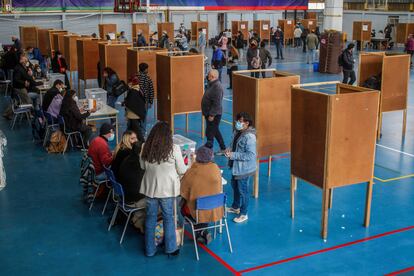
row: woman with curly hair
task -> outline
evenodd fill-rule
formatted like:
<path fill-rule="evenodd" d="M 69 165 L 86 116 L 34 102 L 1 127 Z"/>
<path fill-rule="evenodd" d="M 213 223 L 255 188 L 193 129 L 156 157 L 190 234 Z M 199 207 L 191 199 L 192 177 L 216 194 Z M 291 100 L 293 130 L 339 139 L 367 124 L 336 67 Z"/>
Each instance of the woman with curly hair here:
<path fill-rule="evenodd" d="M 157 216 L 159 205 L 161 208 L 163 220 L 165 252 L 169 255 L 179 255 L 179 249 L 177 248 L 176 235 L 173 211 L 174 207 L 174 201 L 180 194 L 180 176 L 186 172 L 187 168 L 184 162 L 181 151 L 179 146 L 173 144 L 172 132 L 168 123 L 164 122 L 158 122 L 152 129 L 142 150 L 140 161 L 141 167 L 145 172 L 140 189 L 140 193 L 146 196 L 146 211 L 145 234 L 145 254 L 149 257 L 155 256 L 157 250 L 155 242 L 155 229 L 157 221 Z"/>

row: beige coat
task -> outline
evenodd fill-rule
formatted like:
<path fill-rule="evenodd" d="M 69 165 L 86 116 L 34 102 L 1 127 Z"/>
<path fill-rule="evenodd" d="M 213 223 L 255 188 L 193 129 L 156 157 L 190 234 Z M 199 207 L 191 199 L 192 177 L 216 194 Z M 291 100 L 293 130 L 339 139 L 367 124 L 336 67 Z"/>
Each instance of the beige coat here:
<path fill-rule="evenodd" d="M 181 195 L 186 201 L 188 207 L 193 218 L 196 219 L 196 199 L 200 197 L 218 194 L 222 192 L 222 179 L 219 167 L 214 163 L 203 164 L 201 163 L 194 163 L 181 180 Z M 217 221 L 223 217 L 223 208 L 217 208 L 211 211 L 199 211 L 199 222 L 204 223 Z"/>

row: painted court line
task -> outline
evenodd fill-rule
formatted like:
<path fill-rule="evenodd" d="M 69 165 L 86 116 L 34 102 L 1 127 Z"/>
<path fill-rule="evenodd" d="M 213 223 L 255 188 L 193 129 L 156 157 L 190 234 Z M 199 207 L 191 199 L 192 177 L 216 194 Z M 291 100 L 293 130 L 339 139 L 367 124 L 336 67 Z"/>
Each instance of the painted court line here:
<path fill-rule="evenodd" d="M 379 147 L 385 148 L 391 151 L 397 152 L 411 157 L 414 157 L 414 154 L 409 153 L 405 152 L 395 149 L 388 147 L 378 144 L 376 145 Z"/>
<path fill-rule="evenodd" d="M 414 229 L 414 225 L 407 227 L 391 231 L 365 238 L 350 242 L 342 244 L 328 248 L 307 253 L 284 259 L 266 264 L 246 269 L 239 271 L 239 273 L 246 273 L 258 270 L 269 267 L 274 266 L 304 258 L 312 256 L 339 249 L 353 245 L 365 242 L 383 237 L 403 232 L 408 231 Z"/>
<path fill-rule="evenodd" d="M 410 267 L 397 271 L 384 275 L 386 276 L 394 276 L 402 274 L 407 272 L 414 271 L 414 266 Z"/>
<path fill-rule="evenodd" d="M 397 180 L 405 179 L 409 178 L 414 177 L 414 174 L 408 174 L 410 175 L 406 175 L 398 177 L 386 179 L 382 179 L 378 177 L 374 177 L 374 179 L 378 180 L 385 183 Z"/>

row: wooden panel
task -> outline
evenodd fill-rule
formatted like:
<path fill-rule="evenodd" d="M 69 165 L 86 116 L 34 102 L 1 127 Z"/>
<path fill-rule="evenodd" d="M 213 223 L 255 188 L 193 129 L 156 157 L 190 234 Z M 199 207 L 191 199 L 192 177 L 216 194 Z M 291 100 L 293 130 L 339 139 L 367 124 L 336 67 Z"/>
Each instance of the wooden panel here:
<path fill-rule="evenodd" d="M 256 20 L 253 22 L 254 26 L 254 32 L 256 32 L 262 40 L 266 40 L 270 41 L 270 20 Z"/>
<path fill-rule="evenodd" d="M 410 67 L 410 55 L 388 55 L 384 57 L 382 69 L 381 99 L 381 112 L 383 112 L 407 109 L 408 92 L 408 88 Z"/>
<path fill-rule="evenodd" d="M 200 27 L 201 29 L 205 29 L 206 39 L 207 42 L 208 40 L 208 22 L 204 21 L 193 21 L 195 22 L 191 22 L 191 39 L 195 41 L 196 42 L 196 46 L 198 46 L 198 39 L 200 31 L 199 32 Z"/>
<path fill-rule="evenodd" d="M 104 40 L 106 40 L 106 36 L 108 33 L 112 33 L 116 34 L 117 32 L 117 25 L 115 24 L 98 24 L 99 34 L 100 38 Z"/>
<path fill-rule="evenodd" d="M 141 30 L 143 35 L 145 39 L 147 44 L 149 44 L 150 39 L 149 34 L 149 24 L 147 23 L 132 23 L 132 34 L 133 42 L 136 42 L 138 30 Z"/>
<path fill-rule="evenodd" d="M 187 55 L 185 56 L 176 56 L 170 57 L 172 79 L 171 83 L 172 89 L 171 93 L 172 109 L 173 114 L 196 112 L 201 112 L 201 101 L 203 96 L 204 90 L 204 55 Z"/>
<path fill-rule="evenodd" d="M 249 113 L 252 117 L 254 124 L 256 124 L 256 106 L 258 105 L 257 100 L 256 94 L 257 88 L 257 84 L 258 80 L 255 78 L 249 76 L 251 75 L 244 75 L 237 73 L 239 74 L 233 74 L 233 111 L 234 119 L 237 114 L 241 112 L 245 112 Z"/>
<path fill-rule="evenodd" d="M 257 98 L 258 106 L 256 119 L 257 137 L 257 150 L 259 158 L 283 153 L 290 152 L 291 138 L 291 84 L 299 84 L 300 76 L 277 76 L 272 78 L 258 79 L 258 89 Z"/>
<path fill-rule="evenodd" d="M 170 22 L 162 22 L 164 23 L 159 23 L 157 24 L 158 36 L 159 41 L 160 39 L 163 31 L 166 31 L 168 36 L 169 36 L 169 40 L 172 41 L 174 40 L 174 23 Z"/>
<path fill-rule="evenodd" d="M 337 86 L 336 90 L 337 94 L 343 94 L 350 93 L 363 92 L 369 90 L 371 90 L 370 89 L 363 87 L 356 86 L 339 83 Z"/>
<path fill-rule="evenodd" d="M 90 79 L 97 79 L 98 72 L 97 68 L 97 64 L 99 60 L 99 56 L 98 41 L 97 39 L 89 39 L 81 39 L 77 40 L 78 65 L 78 75 L 79 79 L 85 80 Z"/>
<path fill-rule="evenodd" d="M 360 86 L 370 77 L 374 75 L 379 75 L 382 71 L 383 55 L 379 54 L 360 54 L 359 61 L 359 70 L 358 85 Z"/>
<path fill-rule="evenodd" d="M 326 188 L 338 187 L 370 181 L 373 176 L 377 125 L 379 101 L 379 91 L 373 91 L 371 92 L 365 92 L 334 95 L 330 95 L 330 103 L 331 109 L 330 116 L 328 146 L 327 163 Z"/>
<path fill-rule="evenodd" d="M 414 34 L 414 23 L 400 23 L 397 25 L 396 32 L 396 42 L 399 43 L 403 43 L 405 44 L 407 40 L 409 34 Z"/>
<path fill-rule="evenodd" d="M 77 45 L 76 40 L 81 38 L 81 36 L 72 34 L 73 35 L 64 35 L 64 51 L 65 49 L 64 56 L 65 56 L 69 71 L 77 71 L 77 62 L 78 64 L 77 57 Z"/>
<path fill-rule="evenodd" d="M 99 43 L 99 55 L 102 68 L 109 67 L 113 69 L 121 80 L 128 81 L 127 72 L 127 49 L 133 45 L 129 44 L 113 44 Z"/>
<path fill-rule="evenodd" d="M 64 46 L 64 36 L 68 34 L 67 32 L 57 32 L 52 34 L 53 40 L 53 49 L 54 51 L 59 50 L 64 56 L 65 51 Z"/>
<path fill-rule="evenodd" d="M 48 54 L 52 57 L 55 50 L 56 48 L 57 50 L 57 41 L 55 41 L 54 36 L 54 34 L 60 33 L 67 34 L 68 32 L 64 30 L 49 30 L 48 33 Z"/>
<path fill-rule="evenodd" d="M 300 21 L 302 25 L 303 25 L 305 29 L 309 29 L 310 31 L 315 30 L 316 30 L 317 24 L 317 23 L 316 19 L 304 19 L 300 20 Z"/>
<path fill-rule="evenodd" d="M 49 41 L 49 30 L 51 29 L 38 29 L 38 47 L 41 53 L 41 54 L 45 56 L 49 54 L 49 47 L 48 49 Z"/>
<path fill-rule="evenodd" d="M 35 26 L 19 26 L 20 38 L 20 40 L 22 44 L 23 49 L 25 49 L 30 46 L 36 48 L 38 47 L 38 28 Z"/>
<path fill-rule="evenodd" d="M 239 30 L 240 31 L 241 31 L 244 37 L 244 40 L 248 40 L 248 32 L 249 30 L 248 21 L 232 21 L 232 32 L 233 36 L 236 36 Z"/>
<path fill-rule="evenodd" d="M 354 21 L 353 24 L 353 40 L 360 41 L 370 41 L 371 39 L 371 29 L 372 23 L 369 21 Z"/>
<path fill-rule="evenodd" d="M 157 119 L 162 121 L 166 121 L 170 123 L 172 119 L 171 114 L 172 110 L 171 109 L 171 70 L 169 57 L 166 55 L 160 55 L 156 55 L 157 73 L 158 99 L 157 97 Z"/>
<path fill-rule="evenodd" d="M 324 183 L 325 156 L 327 136 L 327 119 L 329 95 L 320 93 L 316 93 L 311 91 L 298 88 L 292 88 L 292 94 L 291 117 L 292 122 L 291 127 L 291 170 L 292 174 L 304 180 L 322 188 Z"/>
<path fill-rule="evenodd" d="M 293 39 L 294 37 L 294 26 L 295 28 L 294 21 L 292 20 L 278 20 L 278 24 L 281 28 L 284 34 L 284 39 Z"/>
<path fill-rule="evenodd" d="M 157 82 L 156 59 L 156 52 L 166 52 L 168 49 L 156 48 L 152 48 L 148 50 L 136 48 L 131 48 L 127 50 L 127 76 L 130 77 L 138 73 L 138 67 L 140 63 L 147 63 L 149 67 L 148 68 L 148 74 L 153 82 L 155 95 L 153 96 L 157 99 Z"/>

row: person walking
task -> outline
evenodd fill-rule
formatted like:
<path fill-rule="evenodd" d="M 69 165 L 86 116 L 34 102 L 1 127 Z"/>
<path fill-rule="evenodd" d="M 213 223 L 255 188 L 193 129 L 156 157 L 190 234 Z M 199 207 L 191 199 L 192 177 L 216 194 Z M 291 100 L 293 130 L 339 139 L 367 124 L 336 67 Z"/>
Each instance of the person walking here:
<path fill-rule="evenodd" d="M 352 42 L 347 47 L 342 53 L 339 59 L 339 65 L 342 66 L 343 70 L 343 79 L 342 83 L 346 84 L 353 85 L 356 80 L 356 77 L 354 69 L 354 65 L 355 61 L 353 57 L 353 50 L 355 46 Z"/>
<path fill-rule="evenodd" d="M 226 210 L 229 212 L 239 215 L 232 220 L 235 222 L 240 223 L 248 220 L 248 208 L 250 195 L 249 192 L 249 186 L 252 177 L 256 172 L 257 168 L 256 161 L 257 156 L 256 151 L 256 132 L 253 126 L 253 121 L 250 115 L 244 111 L 236 115 L 235 130 L 230 148 L 226 150 L 225 155 L 229 160 L 229 167 L 232 173 L 231 184 L 234 193 L 232 206 Z"/>
<path fill-rule="evenodd" d="M 199 52 L 204 55 L 206 46 L 207 45 L 206 36 L 206 35 L 201 27 L 197 30 L 199 31 L 198 38 L 198 42 L 197 40 Z"/>
<path fill-rule="evenodd" d="M 266 43 L 263 41 L 261 41 L 259 51 L 259 55 L 261 62 L 261 69 L 266 69 L 266 63 L 268 68 L 269 67 L 270 67 L 272 63 L 272 57 L 270 52 L 267 48 L 266 50 Z M 264 71 L 261 72 L 263 78 L 267 77 L 266 76 L 266 72 Z"/>
<path fill-rule="evenodd" d="M 207 140 L 206 147 L 213 148 L 215 138 L 219 144 L 220 150 L 216 155 L 223 155 L 226 148 L 222 135 L 220 131 L 219 127 L 221 120 L 223 110 L 222 106 L 223 94 L 223 89 L 219 79 L 219 74 L 217 70 L 212 69 L 209 72 L 207 77 L 209 82 L 208 87 L 205 92 L 202 99 L 201 105 L 202 113 L 205 118 L 206 122 L 206 134 Z"/>
<path fill-rule="evenodd" d="M 300 27 L 298 26 L 300 25 L 296 25 L 296 27 L 294 31 L 294 41 L 295 47 L 300 47 L 301 45 L 301 39 L 302 31 Z"/>
<path fill-rule="evenodd" d="M 277 26 L 277 28 L 274 35 L 274 39 L 276 44 L 276 59 L 280 59 L 279 58 L 283 60 L 283 49 L 282 51 L 284 40 L 284 36 L 283 32 L 280 27 L 281 26 Z"/>
<path fill-rule="evenodd" d="M 309 33 L 309 30 L 308 29 L 304 29 L 302 32 L 301 36 L 303 49 L 303 52 L 306 53 L 306 39 Z"/>
<path fill-rule="evenodd" d="M 174 202 L 180 194 L 180 176 L 184 175 L 187 169 L 179 146 L 173 144 L 172 132 L 169 124 L 165 122 L 157 122 L 150 132 L 148 138 L 143 147 L 140 159 L 141 168 L 145 171 L 141 185 L 140 193 L 145 195 L 146 205 L 145 238 L 145 255 L 152 258 L 157 252 L 155 240 L 155 231 L 159 207 L 161 210 L 163 222 L 165 253 L 169 255 L 175 256 L 179 254 L 179 250 L 177 247 L 176 232 L 174 218 Z"/>
<path fill-rule="evenodd" d="M 226 64 L 225 59 L 224 53 L 222 51 L 217 45 L 214 45 L 213 48 L 213 53 L 211 62 L 212 68 L 217 70 L 219 75 L 218 79 L 219 79 L 220 83 L 222 79 L 222 69 L 224 64 Z"/>
<path fill-rule="evenodd" d="M 310 34 L 307 36 L 306 41 L 307 46 L 308 50 L 306 56 L 306 58 L 307 64 L 316 62 L 315 61 L 315 54 L 318 43 L 318 38 L 316 35 L 314 30 L 312 30 Z"/>

